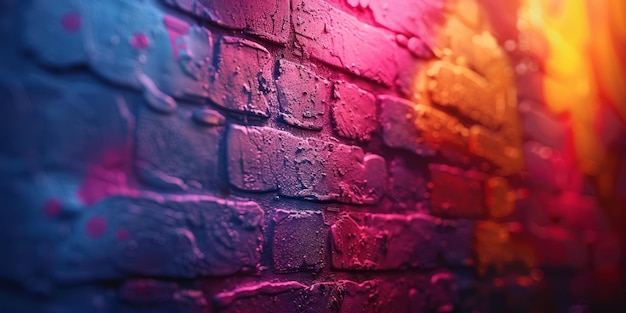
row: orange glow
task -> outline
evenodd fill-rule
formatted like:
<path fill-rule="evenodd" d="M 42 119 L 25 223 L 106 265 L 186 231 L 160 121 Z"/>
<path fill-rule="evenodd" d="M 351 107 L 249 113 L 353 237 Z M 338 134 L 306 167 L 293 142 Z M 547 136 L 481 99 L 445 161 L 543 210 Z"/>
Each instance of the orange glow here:
<path fill-rule="evenodd" d="M 549 1 L 541 0 L 524 0 L 524 5 L 520 12 L 520 32 L 536 43 L 543 39 L 546 47 L 531 46 L 531 50 L 545 50 L 544 62 L 545 76 L 542 83 L 545 103 L 555 114 L 568 114 L 572 122 L 572 133 L 574 141 L 574 149 L 580 169 L 586 174 L 595 177 L 601 193 L 606 194 L 611 192 L 610 177 L 615 170 L 615 162 L 607 162 L 610 158 L 610 147 L 603 143 L 594 124 L 598 117 L 598 113 L 604 105 L 619 115 L 622 121 L 626 120 L 626 103 L 624 66 L 623 49 L 626 42 L 626 29 L 624 25 L 626 6 L 623 0 L 604 0 L 598 1 L 576 0 Z"/>

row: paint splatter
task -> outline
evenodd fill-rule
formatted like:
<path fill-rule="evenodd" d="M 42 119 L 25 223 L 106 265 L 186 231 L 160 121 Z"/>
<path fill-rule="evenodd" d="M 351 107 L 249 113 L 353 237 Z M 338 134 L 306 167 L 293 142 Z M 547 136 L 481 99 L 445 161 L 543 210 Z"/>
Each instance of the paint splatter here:
<path fill-rule="evenodd" d="M 117 233 L 117 238 L 121 241 L 128 239 L 129 235 L 129 233 L 127 229 L 121 228 L 123 229 L 119 229 Z"/>
<path fill-rule="evenodd" d="M 106 231 L 107 227 L 107 223 L 105 218 L 100 216 L 94 216 L 87 222 L 86 227 L 86 233 L 89 237 L 96 238 L 101 237 Z"/>
<path fill-rule="evenodd" d="M 140 33 L 135 33 L 131 39 L 131 45 L 136 49 L 143 50 L 148 48 L 150 44 L 150 40 L 146 34 L 142 33 L 138 32 Z"/>
<path fill-rule="evenodd" d="M 81 19 L 81 17 L 78 12 L 69 12 L 62 16 L 61 23 L 64 29 L 69 32 L 76 32 L 80 29 L 82 24 Z"/>
<path fill-rule="evenodd" d="M 49 217 L 53 217 L 57 216 L 61 213 L 62 209 L 62 204 L 60 200 L 55 198 L 52 198 L 47 201 L 44 205 L 44 211 L 45 215 Z"/>

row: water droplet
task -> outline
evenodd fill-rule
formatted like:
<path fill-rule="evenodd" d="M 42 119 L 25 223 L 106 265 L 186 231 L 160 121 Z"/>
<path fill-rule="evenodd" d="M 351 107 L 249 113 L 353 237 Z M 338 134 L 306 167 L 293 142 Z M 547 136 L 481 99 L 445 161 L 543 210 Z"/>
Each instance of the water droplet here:
<path fill-rule="evenodd" d="M 86 233 L 89 237 L 96 238 L 101 237 L 106 232 L 107 224 L 107 223 L 104 217 L 99 216 L 95 216 L 90 219 L 86 224 Z"/>

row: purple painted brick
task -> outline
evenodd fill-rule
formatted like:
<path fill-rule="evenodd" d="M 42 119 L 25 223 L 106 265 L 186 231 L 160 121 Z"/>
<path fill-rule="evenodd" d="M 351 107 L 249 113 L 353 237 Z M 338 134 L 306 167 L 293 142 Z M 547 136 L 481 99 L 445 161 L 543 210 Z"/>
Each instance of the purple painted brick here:
<path fill-rule="evenodd" d="M 227 134 L 228 171 L 230 183 L 240 189 L 250 191 L 269 191 L 278 190 L 281 195 L 313 200 L 330 201 L 338 201 L 346 203 L 375 203 L 381 198 L 386 178 L 386 167 L 384 159 L 377 155 L 364 153 L 361 148 L 311 138 L 303 139 L 286 132 L 266 127 L 247 127 L 232 125 Z"/>
<path fill-rule="evenodd" d="M 273 222 L 274 228 L 272 249 L 274 266 L 275 271 L 280 272 L 313 271 L 319 271 L 325 267 L 325 254 L 326 248 L 327 230 L 324 224 L 321 212 L 313 211 L 296 211 L 276 210 L 274 213 Z"/>

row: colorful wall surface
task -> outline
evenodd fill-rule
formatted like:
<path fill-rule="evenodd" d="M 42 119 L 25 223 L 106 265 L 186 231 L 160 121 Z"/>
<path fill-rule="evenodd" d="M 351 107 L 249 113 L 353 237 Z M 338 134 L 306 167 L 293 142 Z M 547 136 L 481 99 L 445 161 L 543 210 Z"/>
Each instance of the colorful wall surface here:
<path fill-rule="evenodd" d="M 0 312 L 123 312 L 337 313 L 480 312 L 626 312 L 626 1 L 617 0 L 0 0 Z"/>

